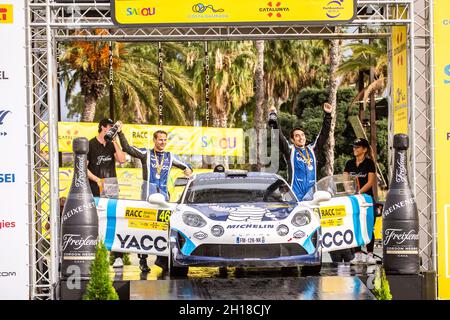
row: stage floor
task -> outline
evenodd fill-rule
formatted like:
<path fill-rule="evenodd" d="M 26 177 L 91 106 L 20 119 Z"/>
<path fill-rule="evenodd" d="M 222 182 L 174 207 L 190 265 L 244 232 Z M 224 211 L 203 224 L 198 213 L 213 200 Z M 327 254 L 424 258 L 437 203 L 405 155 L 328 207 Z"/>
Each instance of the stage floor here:
<path fill-rule="evenodd" d="M 363 266 L 337 265 L 325 263 L 319 276 L 309 277 L 302 277 L 300 273 L 293 273 L 288 275 L 282 274 L 279 269 L 244 269 L 228 268 L 227 273 L 220 273 L 218 268 L 190 268 L 187 278 L 171 278 L 166 274 L 158 266 L 152 265 L 150 274 L 141 273 L 137 266 L 126 266 L 122 269 L 112 269 L 111 277 L 116 281 L 130 280 L 130 300 L 217 300 L 221 299 L 230 300 L 262 300 L 266 299 L 285 300 L 375 300 L 375 298 L 360 277 L 369 275 L 375 272 L 375 266 Z"/>

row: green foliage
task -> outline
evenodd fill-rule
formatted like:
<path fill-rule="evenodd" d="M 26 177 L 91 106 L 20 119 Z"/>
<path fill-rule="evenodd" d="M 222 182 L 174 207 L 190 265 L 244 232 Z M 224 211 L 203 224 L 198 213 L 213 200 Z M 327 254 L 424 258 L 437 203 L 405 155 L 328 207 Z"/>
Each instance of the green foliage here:
<path fill-rule="evenodd" d="M 376 121 L 377 135 L 376 140 L 377 138 L 377 161 L 380 167 L 382 173 L 386 181 L 388 181 L 388 120 L 389 119 L 386 118 Z"/>
<path fill-rule="evenodd" d="M 389 283 L 386 276 L 384 268 L 381 267 L 377 269 L 374 284 L 375 287 L 372 292 L 378 300 L 392 300 L 392 295 L 391 295 Z"/>
<path fill-rule="evenodd" d="M 131 265 L 130 256 L 129 258 L 129 253 L 123 253 L 122 260 L 124 265 Z M 114 255 L 110 253 L 109 256 L 109 264 L 112 265 L 114 264 L 115 259 Z"/>
<path fill-rule="evenodd" d="M 118 294 L 115 289 L 112 285 L 112 281 L 109 275 L 109 270 L 108 251 L 103 241 L 99 241 L 97 245 L 95 259 L 91 265 L 90 274 L 90 278 L 89 282 L 87 286 L 86 293 L 83 297 L 83 300 L 119 300 Z"/>

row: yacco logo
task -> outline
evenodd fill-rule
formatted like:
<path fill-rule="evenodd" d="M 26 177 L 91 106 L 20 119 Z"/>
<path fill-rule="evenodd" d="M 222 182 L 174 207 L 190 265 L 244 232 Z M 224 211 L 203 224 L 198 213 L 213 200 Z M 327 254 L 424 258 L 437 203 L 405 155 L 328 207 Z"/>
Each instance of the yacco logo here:
<path fill-rule="evenodd" d="M 0 136 L 6 136 L 8 132 L 2 131 L 2 127 L 5 121 L 6 116 L 10 113 L 12 112 L 8 110 L 0 110 Z"/>
<path fill-rule="evenodd" d="M 333 1 L 329 1 L 325 7 L 322 8 L 326 11 L 326 16 L 331 19 L 334 19 L 340 16 L 341 12 L 340 11 L 344 9 L 343 4 L 344 0 L 331 0 Z"/>
<path fill-rule="evenodd" d="M 280 12 L 288 12 L 290 8 L 286 7 L 281 7 L 282 2 L 277 2 L 275 3 L 271 1 L 267 3 L 267 7 L 261 8 L 259 8 L 259 11 L 262 12 L 267 13 L 267 16 L 270 18 L 280 18 L 282 17 L 282 13 Z"/>
<path fill-rule="evenodd" d="M 150 7 L 138 8 L 131 8 L 131 7 L 126 9 L 126 15 L 129 16 L 151 16 L 156 14 L 156 9 L 155 7 L 151 8 Z"/>
<path fill-rule="evenodd" d="M 219 12 L 224 12 L 224 9 L 220 8 L 221 9 L 216 9 L 211 5 L 205 5 L 201 3 L 196 3 L 198 4 L 193 5 L 192 10 L 193 12 L 198 13 L 203 13 L 209 9 L 214 13 Z"/>
<path fill-rule="evenodd" d="M 12 24 L 13 22 L 13 5 L 11 4 L 0 4 L 0 23 L 8 24 Z"/>

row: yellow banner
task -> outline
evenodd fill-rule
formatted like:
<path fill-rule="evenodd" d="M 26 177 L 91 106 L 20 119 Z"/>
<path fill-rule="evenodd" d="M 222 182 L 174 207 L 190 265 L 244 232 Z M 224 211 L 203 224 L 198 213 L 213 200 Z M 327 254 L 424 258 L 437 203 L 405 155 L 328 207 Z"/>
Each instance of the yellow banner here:
<path fill-rule="evenodd" d="M 351 21 L 356 16 L 356 0 L 283 0 L 279 1 L 263 0 L 208 0 L 204 2 L 196 0 L 191 1 L 181 0 L 112 0 L 112 18 L 115 24 L 126 25 L 166 26 L 177 25 L 222 25 L 239 24 L 264 25 L 275 24 L 279 25 L 286 24 L 304 23 L 311 24 L 341 22 Z"/>
<path fill-rule="evenodd" d="M 448 162 L 448 157 L 450 153 L 450 110 L 449 106 L 450 96 L 450 15 L 450 1 L 446 0 L 434 0 L 434 22 L 435 82 L 435 144 L 436 184 L 437 235 L 438 243 L 438 295 L 439 299 L 450 299 L 450 194 L 448 186 L 450 179 L 450 168 Z"/>
<path fill-rule="evenodd" d="M 392 36 L 391 40 L 392 48 L 392 62 L 393 98 L 394 134 L 403 133 L 408 135 L 408 90 L 407 86 L 408 78 L 407 65 L 408 67 L 407 54 L 407 26 L 394 26 L 392 29 Z"/>
<path fill-rule="evenodd" d="M 4 23 L 5 24 L 12 24 L 13 22 L 13 5 L 11 4 L 0 4 L 0 24 Z"/>
<path fill-rule="evenodd" d="M 225 156 L 242 156 L 244 145 L 243 130 L 236 128 L 188 127 L 190 126 L 165 126 L 143 125 L 124 124 L 122 131 L 130 144 L 138 148 L 153 148 L 153 133 L 157 130 L 163 130 L 168 132 L 168 142 L 166 150 L 177 154 L 204 155 Z M 58 122 L 58 143 L 60 152 L 72 152 L 72 142 L 74 138 L 83 136 L 89 139 L 95 137 L 98 133 L 98 123 L 69 122 Z"/>

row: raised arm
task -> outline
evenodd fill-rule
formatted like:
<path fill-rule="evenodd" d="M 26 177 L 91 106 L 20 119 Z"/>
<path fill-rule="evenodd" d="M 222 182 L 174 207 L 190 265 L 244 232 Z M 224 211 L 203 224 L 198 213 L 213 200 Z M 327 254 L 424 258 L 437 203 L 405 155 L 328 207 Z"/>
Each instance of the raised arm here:
<path fill-rule="evenodd" d="M 324 117 L 322 127 L 320 132 L 316 138 L 312 146 L 314 148 L 321 148 L 324 146 L 328 139 L 330 131 L 331 125 L 331 113 L 333 109 L 332 105 L 328 103 L 325 103 L 323 107 L 324 113 Z"/>
<path fill-rule="evenodd" d="M 286 160 L 287 162 L 290 156 L 290 145 L 288 141 L 284 135 L 281 129 L 280 129 L 278 117 L 271 119 L 269 115 L 269 120 L 268 125 L 273 129 L 278 129 L 279 131 L 279 145 L 280 151 L 284 156 Z M 270 110 L 269 108 L 269 113 L 273 113 L 277 114 L 276 110 L 275 108 L 271 108 Z"/>
<path fill-rule="evenodd" d="M 133 146 L 130 146 L 123 132 L 119 132 L 118 134 L 121 146 L 122 146 L 122 150 L 129 154 L 130 156 L 141 159 L 145 159 L 147 155 L 146 156 L 146 152 L 142 151 L 139 149 Z"/>

